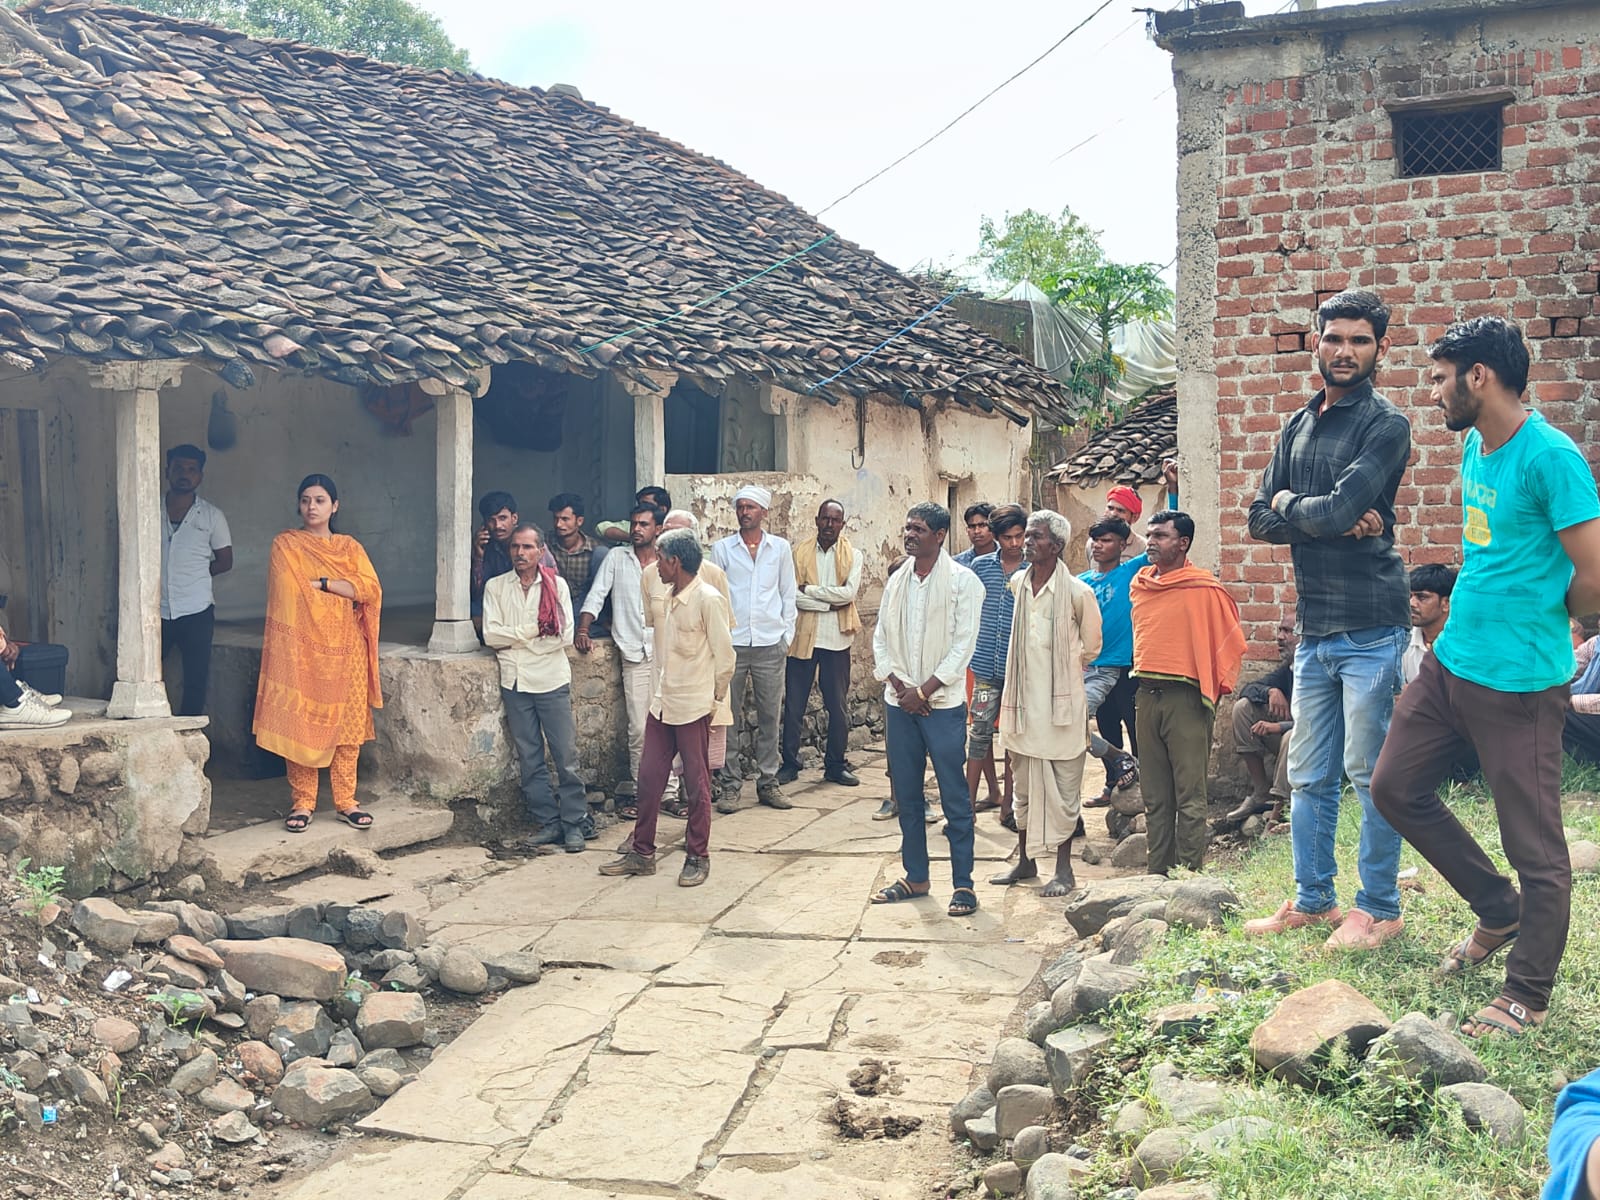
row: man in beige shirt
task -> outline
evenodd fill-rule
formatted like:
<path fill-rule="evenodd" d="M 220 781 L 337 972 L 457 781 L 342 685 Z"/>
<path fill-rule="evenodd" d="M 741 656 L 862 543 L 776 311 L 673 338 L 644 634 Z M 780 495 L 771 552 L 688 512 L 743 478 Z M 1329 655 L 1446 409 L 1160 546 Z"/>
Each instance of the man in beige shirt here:
<path fill-rule="evenodd" d="M 541 565 L 545 550 L 542 533 L 534 524 L 522 523 L 513 530 L 508 550 L 514 570 L 488 580 L 483 593 L 483 633 L 485 644 L 496 652 L 501 676 L 501 696 L 521 767 L 521 787 L 528 816 L 539 828 L 524 845 L 560 844 L 569 854 L 584 850 L 584 824 L 588 814 L 584 784 L 579 775 L 575 725 L 570 694 L 571 668 L 565 651 L 575 637 L 569 585 L 550 567 Z M 546 745 L 556 768 L 558 787 L 552 787 L 546 762 Z"/>
<path fill-rule="evenodd" d="M 721 594 L 697 578 L 704 555 L 693 532 L 675 529 L 658 539 L 656 571 L 670 593 L 659 616 L 654 604 L 647 605 L 647 618 L 655 627 L 654 684 L 638 781 L 638 815 L 632 838 L 632 849 L 598 869 L 607 876 L 655 874 L 655 836 L 662 798 L 675 754 L 684 764 L 683 790 L 688 802 L 686 857 L 677 883 L 686 888 L 703 884 L 709 876 L 709 835 L 711 816 L 709 737 L 713 712 L 726 697 L 735 662 L 729 607 Z"/>

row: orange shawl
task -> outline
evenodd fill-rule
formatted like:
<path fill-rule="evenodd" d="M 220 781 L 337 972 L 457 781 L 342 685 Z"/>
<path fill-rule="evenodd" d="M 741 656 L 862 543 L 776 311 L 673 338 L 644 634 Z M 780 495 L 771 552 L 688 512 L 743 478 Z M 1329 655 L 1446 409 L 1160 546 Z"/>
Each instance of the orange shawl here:
<path fill-rule="evenodd" d="M 337 745 L 356 744 L 373 739 L 371 708 L 382 707 L 377 656 L 382 594 L 380 583 L 363 548 L 354 538 L 337 534 L 325 539 L 299 530 L 283 532 L 273 539 L 269 563 L 267 611 L 253 729 L 259 746 L 303 766 L 328 766 Z M 355 588 L 357 601 L 320 591 L 315 581 L 322 577 L 349 581 Z"/>
<path fill-rule="evenodd" d="M 1196 682 L 1209 708 L 1214 707 L 1220 696 L 1231 692 L 1237 681 L 1245 647 L 1236 603 L 1216 578 L 1202 568 L 1189 564 L 1157 576 L 1152 566 L 1139 570 L 1130 585 L 1134 639 L 1134 674 L 1187 678 Z"/>

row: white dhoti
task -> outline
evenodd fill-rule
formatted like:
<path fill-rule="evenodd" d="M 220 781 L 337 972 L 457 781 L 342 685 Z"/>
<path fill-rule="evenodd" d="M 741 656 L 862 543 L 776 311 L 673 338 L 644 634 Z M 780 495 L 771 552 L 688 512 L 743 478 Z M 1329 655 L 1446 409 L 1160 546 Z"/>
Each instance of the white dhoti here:
<path fill-rule="evenodd" d="M 1080 813 L 1081 789 L 1086 753 L 1080 753 L 1072 759 L 1048 759 L 1031 756 L 1012 750 L 1011 760 L 1014 777 L 1014 813 L 1018 829 L 1026 834 L 1029 855 L 1053 851 L 1070 840 L 1076 828 Z"/>

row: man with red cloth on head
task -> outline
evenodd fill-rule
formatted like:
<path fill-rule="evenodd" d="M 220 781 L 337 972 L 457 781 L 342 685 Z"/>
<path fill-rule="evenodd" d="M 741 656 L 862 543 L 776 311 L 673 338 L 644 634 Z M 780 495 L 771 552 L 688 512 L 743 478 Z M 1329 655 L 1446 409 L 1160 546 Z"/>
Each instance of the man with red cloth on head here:
<path fill-rule="evenodd" d="M 1177 864 L 1200 870 L 1207 841 L 1207 771 L 1216 703 L 1236 684 L 1246 646 L 1234 600 L 1212 574 L 1186 560 L 1194 534 L 1194 520 L 1182 511 L 1161 510 L 1149 518 L 1147 538 L 1150 565 L 1137 573 L 1130 586 L 1134 638 L 1133 671 L 1139 682 L 1136 717 L 1147 825 L 1149 873 L 1165 875 Z"/>

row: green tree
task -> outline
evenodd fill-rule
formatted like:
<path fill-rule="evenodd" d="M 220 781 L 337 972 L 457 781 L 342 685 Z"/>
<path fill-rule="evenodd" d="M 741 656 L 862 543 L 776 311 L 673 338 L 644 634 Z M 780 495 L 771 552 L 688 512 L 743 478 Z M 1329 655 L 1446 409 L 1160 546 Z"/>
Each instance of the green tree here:
<path fill-rule="evenodd" d="M 1025 280 L 1048 292 L 1068 273 L 1100 265 L 1106 260 L 1098 232 L 1088 227 L 1065 206 L 1057 218 L 1032 209 L 1007 214 L 999 224 L 985 216 L 980 226 L 979 248 L 972 261 L 994 282 L 1010 286 Z"/>
<path fill-rule="evenodd" d="M 451 42 L 437 18 L 405 0 L 127 0 L 136 7 L 166 15 L 200 21 L 262 37 L 289 39 L 328 49 L 347 50 L 387 62 L 430 68 L 446 67 L 464 71 L 472 69 L 466 52 Z"/>
<path fill-rule="evenodd" d="M 1129 322 L 1167 319 L 1172 316 L 1175 295 L 1160 275 L 1160 268 L 1151 263 L 1133 264 L 1103 263 L 1067 271 L 1057 279 L 1052 302 L 1087 314 L 1094 323 L 1099 342 L 1099 353 L 1077 363 L 1067 386 L 1087 404 L 1086 422 L 1095 428 L 1113 422 L 1121 415 L 1119 408 L 1110 402 L 1109 389 L 1123 374 L 1123 362 L 1111 349 L 1115 328 Z"/>

